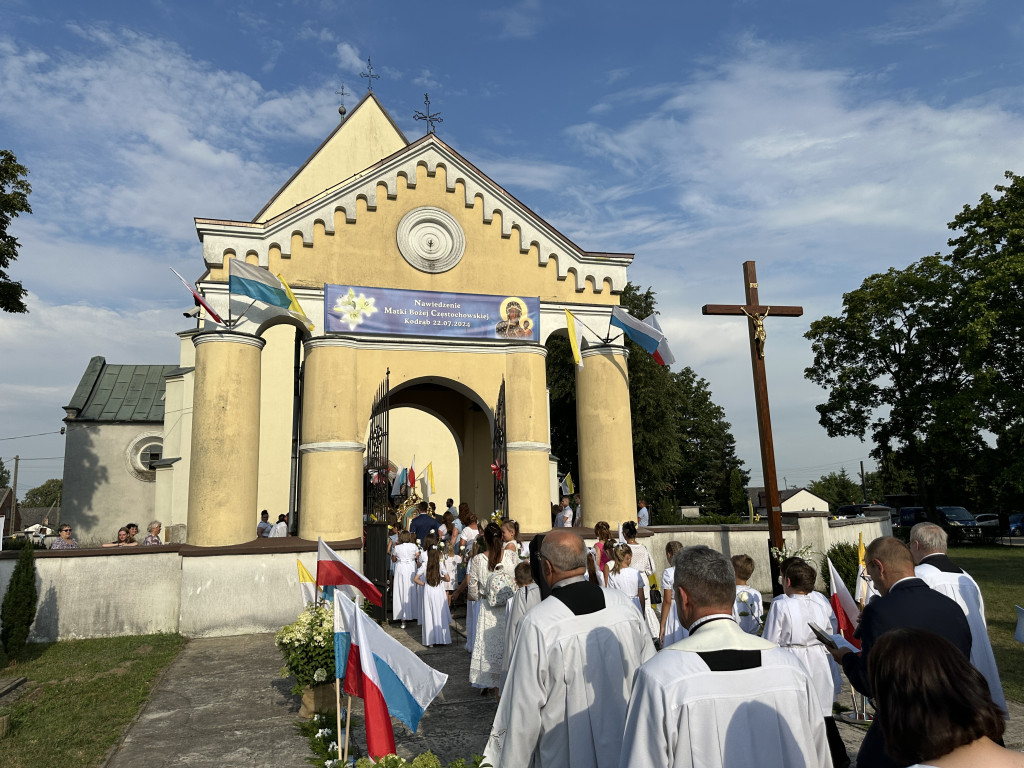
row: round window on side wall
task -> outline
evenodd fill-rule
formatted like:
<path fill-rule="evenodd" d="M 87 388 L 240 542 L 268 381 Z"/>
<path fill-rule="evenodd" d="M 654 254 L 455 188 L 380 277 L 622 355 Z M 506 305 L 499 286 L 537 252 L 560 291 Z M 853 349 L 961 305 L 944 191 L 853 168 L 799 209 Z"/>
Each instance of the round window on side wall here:
<path fill-rule="evenodd" d="M 159 461 L 163 456 L 163 447 L 162 436 L 158 433 L 140 435 L 128 446 L 126 458 L 129 472 L 138 479 L 148 482 L 155 482 L 156 474 L 153 463 Z"/>

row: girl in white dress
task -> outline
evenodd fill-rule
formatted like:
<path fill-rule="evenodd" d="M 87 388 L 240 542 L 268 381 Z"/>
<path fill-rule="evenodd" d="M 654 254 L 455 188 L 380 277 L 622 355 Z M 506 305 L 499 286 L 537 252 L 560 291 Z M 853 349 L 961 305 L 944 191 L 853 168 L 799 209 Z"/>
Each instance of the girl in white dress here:
<path fill-rule="evenodd" d="M 474 540 L 469 557 L 469 565 L 467 571 L 467 576 L 463 583 L 467 591 L 466 614 L 466 650 L 472 652 L 475 643 L 476 627 L 480 604 L 481 576 L 486 583 L 487 566 L 486 551 L 483 537 L 479 537 Z"/>
<path fill-rule="evenodd" d="M 680 623 L 674 600 L 674 557 L 682 548 L 682 543 L 678 541 L 670 541 L 666 546 L 666 556 L 669 566 L 663 571 L 661 583 L 663 599 L 661 606 L 660 631 L 659 637 L 662 649 L 689 636 L 687 629 Z"/>
<path fill-rule="evenodd" d="M 416 559 L 419 551 L 414 539 L 414 535 L 409 531 L 402 531 L 399 535 L 399 543 L 392 548 L 392 559 L 395 565 L 392 596 L 393 602 L 393 621 L 401 621 L 403 629 L 407 620 L 418 620 L 418 607 L 414 601 L 414 590 L 413 577 L 416 571 Z"/>
<path fill-rule="evenodd" d="M 637 524 L 632 521 L 626 521 L 622 526 L 622 531 L 626 541 L 632 553 L 632 567 L 641 574 L 644 593 L 645 617 L 652 637 L 657 637 L 660 629 L 658 617 L 654 613 L 650 599 L 650 586 L 649 577 L 654 571 L 653 560 L 648 549 L 643 545 L 636 542 Z"/>
<path fill-rule="evenodd" d="M 444 549 L 444 554 L 443 565 L 450 578 L 442 584 L 446 594 L 446 598 L 449 606 L 451 605 L 453 591 L 456 589 L 456 575 L 463 558 L 455 554 L 453 538 L 450 537 L 443 545 Z"/>
<path fill-rule="evenodd" d="M 421 616 L 422 644 L 428 647 L 435 645 L 451 645 L 450 621 L 451 616 L 443 583 L 450 582 L 450 576 L 445 567 L 439 545 L 435 544 L 428 549 L 425 563 L 421 565 L 414 578 L 415 583 L 423 589 Z"/>
<path fill-rule="evenodd" d="M 642 615 L 644 615 L 644 592 L 642 583 L 643 579 L 638 571 L 631 567 L 632 553 L 629 544 L 622 543 L 615 546 L 613 550 L 613 560 L 614 564 L 608 574 L 608 586 L 621 591 L 631 598 Z"/>

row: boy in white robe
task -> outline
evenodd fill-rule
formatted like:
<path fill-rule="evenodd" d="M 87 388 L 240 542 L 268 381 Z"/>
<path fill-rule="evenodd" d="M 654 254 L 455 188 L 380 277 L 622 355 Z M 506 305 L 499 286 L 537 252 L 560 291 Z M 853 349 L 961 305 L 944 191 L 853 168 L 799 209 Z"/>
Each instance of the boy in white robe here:
<path fill-rule="evenodd" d="M 790 651 L 800 660 L 807 672 L 818 697 L 828 736 L 833 763 L 836 768 L 845 768 L 850 762 L 844 743 L 833 718 L 833 705 L 840 692 L 841 680 L 837 664 L 814 634 L 809 625 L 813 624 L 830 634 L 838 633 L 838 622 L 831 607 L 823 607 L 812 595 L 817 574 L 814 568 L 803 560 L 788 567 L 784 580 L 785 599 L 772 601 L 761 637 Z"/>
<path fill-rule="evenodd" d="M 733 617 L 744 631 L 753 634 L 757 634 L 761 627 L 761 618 L 763 614 L 763 599 L 760 592 L 747 584 L 754 570 L 754 561 L 748 554 L 733 555 L 731 561 L 734 569 L 736 588 L 736 598 L 733 609 Z"/>
<path fill-rule="evenodd" d="M 972 577 L 952 562 L 946 554 L 947 546 L 947 534 L 940 526 L 930 523 L 919 523 L 910 530 L 910 549 L 915 565 L 915 576 L 922 579 L 930 588 L 954 600 L 964 612 L 971 632 L 972 640 L 970 661 L 985 677 L 993 701 L 1005 714 L 1009 714 L 987 628 L 983 598 L 979 587 Z"/>
<path fill-rule="evenodd" d="M 619 762 L 620 768 L 723 768 L 727 766 L 756 765 L 760 768 L 783 768 L 832 766 L 820 704 L 805 669 L 791 653 L 739 628 L 731 613 L 735 595 L 734 572 L 730 560 L 706 546 L 684 547 L 676 556 L 673 600 L 690 635 L 666 649 L 640 668 L 631 694 Z"/>

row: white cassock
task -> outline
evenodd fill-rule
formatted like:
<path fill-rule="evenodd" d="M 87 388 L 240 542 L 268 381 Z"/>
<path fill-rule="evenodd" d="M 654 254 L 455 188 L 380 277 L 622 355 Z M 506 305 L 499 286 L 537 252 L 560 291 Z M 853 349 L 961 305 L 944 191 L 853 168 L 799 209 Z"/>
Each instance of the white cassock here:
<path fill-rule="evenodd" d="M 631 601 L 618 591 L 602 589 L 606 608 L 578 616 L 557 597 L 549 597 L 527 613 L 520 624 L 506 683 L 484 753 L 484 762 L 498 768 L 611 768 L 617 763 L 628 696 L 636 670 L 655 653 L 645 621 Z"/>
<path fill-rule="evenodd" d="M 967 572 L 955 573 L 944 572 L 925 562 L 915 567 L 915 575 L 923 580 L 930 588 L 947 596 L 955 601 L 965 613 L 972 636 L 971 653 L 970 661 L 984 676 L 988 684 L 992 700 L 1004 713 L 1009 714 L 987 630 L 983 597 L 977 584 Z"/>
<path fill-rule="evenodd" d="M 539 587 L 533 582 L 517 589 L 514 595 L 507 603 L 505 653 L 503 657 L 503 666 L 501 680 L 499 684 L 499 691 L 503 691 L 505 686 L 508 672 L 511 662 L 511 657 L 518 634 L 519 627 L 526 613 L 541 602 Z"/>
<path fill-rule="evenodd" d="M 792 594 L 787 600 L 774 600 L 767 615 L 762 635 L 763 639 L 790 650 L 802 663 L 809 675 L 820 702 L 822 717 L 831 717 L 833 713 L 833 704 L 839 693 L 841 681 L 838 666 L 809 627 L 809 622 L 814 624 L 830 634 L 838 633 L 837 620 L 831 607 L 825 608 L 810 595 Z"/>
<path fill-rule="evenodd" d="M 638 671 L 629 704 L 619 768 L 736 768 L 740 766 L 762 768 L 817 768 L 833 766 L 818 698 L 802 665 L 792 654 L 759 637 L 743 632 L 729 614 L 720 614 L 692 627 L 690 636 L 662 651 Z M 713 671 L 709 663 L 735 668 L 731 671 Z M 756 666 L 738 669 L 737 656 Z"/>

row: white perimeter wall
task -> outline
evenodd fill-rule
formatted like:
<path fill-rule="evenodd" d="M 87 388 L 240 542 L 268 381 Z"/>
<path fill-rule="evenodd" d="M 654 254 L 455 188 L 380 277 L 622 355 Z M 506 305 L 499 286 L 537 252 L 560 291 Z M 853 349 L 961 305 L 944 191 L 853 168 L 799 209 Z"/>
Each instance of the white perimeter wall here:
<path fill-rule="evenodd" d="M 178 546 L 113 551 L 95 550 L 86 554 L 44 553 L 35 558 L 39 604 L 30 640 L 35 642 L 177 631 L 187 637 L 227 636 L 275 631 L 294 620 L 301 610 L 297 558 L 315 575 L 316 552 L 194 555 L 195 549 L 179 552 Z M 729 556 L 746 552 L 757 563 L 751 583 L 767 597 L 771 595 L 766 525 L 747 526 L 680 526 L 652 528 L 639 540 L 651 550 L 659 580 L 666 563 L 664 546 L 673 539 L 687 545 L 706 544 Z M 809 545 L 815 568 L 824 552 L 837 540 L 856 544 L 861 532 L 866 544 L 878 536 L 891 535 L 889 518 L 865 518 L 847 521 L 829 521 L 825 513 L 787 515 L 784 536 L 790 550 Z M 0 558 L 0 594 L 5 592 L 17 558 Z M 339 554 L 357 569 L 361 569 L 361 550 L 339 550 Z"/>

